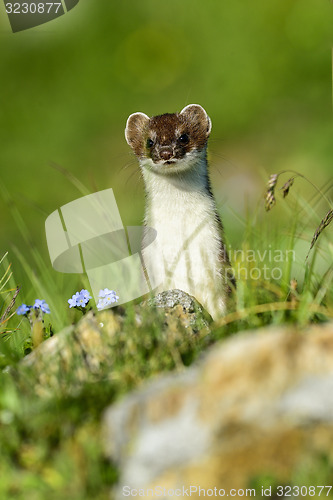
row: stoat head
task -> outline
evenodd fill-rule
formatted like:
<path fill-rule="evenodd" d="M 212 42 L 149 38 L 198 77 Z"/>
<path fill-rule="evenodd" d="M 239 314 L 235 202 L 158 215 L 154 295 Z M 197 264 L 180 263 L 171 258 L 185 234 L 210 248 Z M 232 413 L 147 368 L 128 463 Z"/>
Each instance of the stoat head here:
<path fill-rule="evenodd" d="M 139 112 L 130 115 L 127 121 L 125 132 L 126 140 L 140 161 L 142 166 L 162 174 L 172 174 L 190 169 L 200 156 L 205 155 L 207 142 L 211 129 L 211 121 L 204 109 L 200 105 L 192 104 L 185 107 L 180 113 L 159 115 L 149 118 L 146 114 Z"/>

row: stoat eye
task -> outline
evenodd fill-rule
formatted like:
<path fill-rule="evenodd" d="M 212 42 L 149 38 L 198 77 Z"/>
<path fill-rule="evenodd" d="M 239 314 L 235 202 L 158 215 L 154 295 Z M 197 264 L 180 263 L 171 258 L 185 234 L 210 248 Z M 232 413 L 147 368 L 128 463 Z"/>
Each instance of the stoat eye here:
<path fill-rule="evenodd" d="M 147 140 L 147 144 L 146 142 L 148 148 L 151 148 L 152 147 L 154 143 L 152 139 L 148 138 Z"/>
<path fill-rule="evenodd" d="M 189 142 L 189 138 L 187 134 L 182 134 L 179 138 L 179 142 L 183 144 L 187 144 Z"/>

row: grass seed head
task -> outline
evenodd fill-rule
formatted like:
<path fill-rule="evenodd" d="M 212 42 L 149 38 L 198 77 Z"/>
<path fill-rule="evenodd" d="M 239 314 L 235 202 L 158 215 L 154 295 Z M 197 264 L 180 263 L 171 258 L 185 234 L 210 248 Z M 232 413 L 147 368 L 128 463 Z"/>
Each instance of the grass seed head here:
<path fill-rule="evenodd" d="M 275 195 L 275 189 L 277 182 L 278 178 L 278 174 L 272 174 L 269 179 L 267 186 L 267 189 L 265 195 L 265 202 L 266 200 L 265 207 L 266 211 L 269 211 L 274 206 L 276 202 Z"/>
<path fill-rule="evenodd" d="M 292 177 L 283 185 L 281 189 L 283 192 L 283 196 L 284 198 L 288 195 L 290 188 L 293 185 L 294 181 L 294 177 Z"/>
<path fill-rule="evenodd" d="M 309 251 L 312 249 L 315 243 L 322 232 L 330 223 L 333 219 L 333 210 L 331 209 L 321 221 L 315 232 L 311 242 Z"/>

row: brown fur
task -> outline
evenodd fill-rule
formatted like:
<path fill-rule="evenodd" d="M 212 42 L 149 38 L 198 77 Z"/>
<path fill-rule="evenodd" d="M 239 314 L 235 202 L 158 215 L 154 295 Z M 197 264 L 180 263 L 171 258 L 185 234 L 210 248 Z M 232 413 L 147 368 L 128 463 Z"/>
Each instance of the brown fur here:
<path fill-rule="evenodd" d="M 144 146 L 143 138 L 146 134 L 148 128 L 149 118 L 145 115 L 141 113 L 135 113 L 129 117 L 126 128 L 126 138 L 129 145 L 130 145 L 137 157 L 141 157 L 144 156 L 145 149 Z"/>

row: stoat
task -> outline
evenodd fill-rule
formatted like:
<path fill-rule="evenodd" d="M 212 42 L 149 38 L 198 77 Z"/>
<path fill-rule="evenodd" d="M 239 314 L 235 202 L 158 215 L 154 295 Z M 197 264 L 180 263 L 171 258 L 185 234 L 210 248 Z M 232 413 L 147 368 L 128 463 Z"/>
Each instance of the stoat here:
<path fill-rule="evenodd" d="M 206 151 L 208 138 L 211 131 L 211 121 L 206 112 L 200 105 L 191 104 L 185 107 L 180 113 L 159 115 L 149 118 L 146 114 L 139 112 L 130 115 L 126 123 L 125 135 L 127 142 L 133 150 L 139 161 L 144 180 L 146 195 L 145 226 L 154 228 L 157 232 L 156 240 L 151 245 L 145 245 L 145 235 L 143 239 L 143 259 L 153 286 L 158 285 L 157 291 L 175 289 L 180 289 L 194 296 L 208 311 L 214 319 L 226 312 L 227 301 L 230 290 L 228 275 L 230 268 L 229 260 L 223 238 L 223 227 L 217 212 L 216 205 L 210 186 Z"/>

